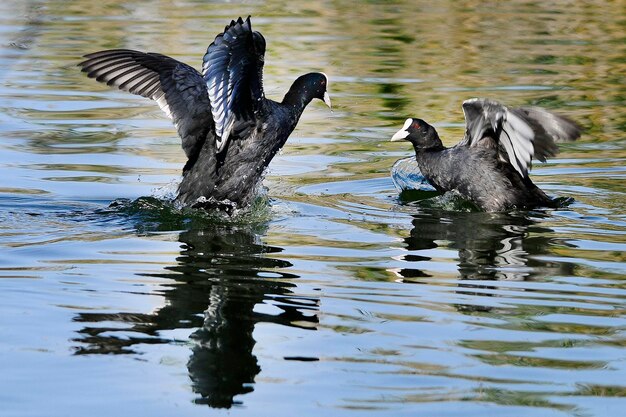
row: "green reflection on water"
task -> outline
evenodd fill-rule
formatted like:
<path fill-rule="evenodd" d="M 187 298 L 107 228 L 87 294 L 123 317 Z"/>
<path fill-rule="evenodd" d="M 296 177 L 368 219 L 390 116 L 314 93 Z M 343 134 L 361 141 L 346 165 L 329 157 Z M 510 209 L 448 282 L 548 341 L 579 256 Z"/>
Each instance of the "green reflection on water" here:
<path fill-rule="evenodd" d="M 105 2 L 79 1 L 3 2 L 3 31 L 0 82 L 2 205 L 0 272 L 4 281 L 16 276 L 41 278 L 29 287 L 11 287 L 0 310 L 14 322 L 0 329 L 10 361 L 6 376 L 17 383 L 6 392 L 17 397 L 33 388 L 18 378 L 34 359 L 42 360 L 40 380 L 73 375 L 75 391 L 92 380 L 91 375 L 112 375 L 85 396 L 85 403 L 116 399 L 142 412 L 153 403 L 164 415 L 170 403 L 192 413 L 191 403 L 233 408 L 251 415 L 279 398 L 308 416 L 323 410 L 376 409 L 391 416 L 397 409 L 419 415 L 419 405 L 435 404 L 435 413 L 456 400 L 467 414 L 486 415 L 476 404 L 488 403 L 503 414 L 512 405 L 534 408 L 527 415 L 549 411 L 601 415 L 592 404 L 572 397 L 624 398 L 623 374 L 624 254 L 624 174 L 626 118 L 623 108 L 624 22 L 621 3 L 594 1 L 561 3 L 517 1 L 496 4 L 473 1 L 414 2 L 410 1 L 285 1 L 229 3 L 112 0 Z M 151 102 L 112 91 L 83 76 L 75 67 L 84 53 L 107 48 L 131 48 L 165 53 L 199 68 L 205 48 L 230 18 L 249 14 L 268 42 L 265 82 L 267 96 L 278 100 L 298 74 L 319 69 L 329 74 L 335 114 L 311 105 L 266 179 L 270 201 L 259 216 L 232 226 L 227 220 L 191 218 L 150 199 L 140 199 L 127 213 L 93 214 L 92 205 L 68 208 L 66 201 L 84 204 L 95 197 L 75 192 L 75 181 L 93 189 L 99 209 L 120 196 L 151 196 L 153 185 L 137 185 L 137 174 L 153 174 L 166 184 L 185 163 L 176 132 Z M 462 100 L 483 95 L 512 105 L 539 105 L 569 115 L 587 128 L 582 142 L 565 145 L 559 158 L 535 167 L 536 179 L 551 193 L 577 201 L 563 210 L 495 215 L 447 211 L 436 205 L 402 203 L 387 176 L 394 161 L 411 153 L 411 148 L 387 142 L 408 115 L 433 121 L 448 146 L 463 137 Z M 169 366 L 174 370 L 161 376 L 170 391 L 183 386 L 184 391 L 166 399 L 146 376 L 142 382 L 114 371 L 128 364 L 112 358 L 107 372 L 90 367 L 104 353 L 127 355 L 142 364 L 132 375 Z M 54 364 L 70 354 L 90 359 L 55 373 Z M 39 394 L 44 398 L 64 397 L 56 380 Z M 19 359 L 17 352 L 55 352 L 49 363 L 38 354 Z M 603 243 L 601 249 L 584 247 L 582 241 Z M 128 389 L 126 394 L 106 391 L 118 385 Z M 39 407 L 35 401 L 23 401 L 19 407 Z M 146 307 L 146 298 L 158 300 L 154 308 Z M 158 243 L 175 243 L 165 252 Z M 298 171 L 305 159 L 310 169 Z"/>

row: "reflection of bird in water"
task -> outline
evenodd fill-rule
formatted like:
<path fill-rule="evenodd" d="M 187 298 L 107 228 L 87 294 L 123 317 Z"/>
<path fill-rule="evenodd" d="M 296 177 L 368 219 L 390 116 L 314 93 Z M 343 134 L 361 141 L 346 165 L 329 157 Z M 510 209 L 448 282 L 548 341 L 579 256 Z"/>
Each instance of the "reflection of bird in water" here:
<path fill-rule="evenodd" d="M 528 274 L 526 266 L 528 252 L 524 248 L 523 240 L 528 226 L 533 222 L 523 215 L 477 213 L 473 212 L 441 212 L 434 211 L 414 216 L 411 236 L 405 239 L 408 250 L 434 249 L 441 246 L 458 250 L 459 261 L 458 268 L 463 279 L 500 280 L 504 279 L 523 280 Z"/>
<path fill-rule="evenodd" d="M 183 171 L 183 177 L 176 200 L 181 204 L 229 209 L 231 204 L 240 207 L 249 204 L 255 196 L 254 192 L 266 167 L 291 134 L 306 106 L 315 98 L 323 100 L 330 108 L 330 100 L 327 93 L 328 79 L 324 73 L 309 73 L 296 79 L 281 103 L 266 99 L 262 81 L 266 41 L 259 32 L 253 31 L 249 16 L 246 21 L 239 19 L 230 23 L 208 48 L 203 60 L 202 74 L 185 64 L 165 55 L 121 49 L 102 51 L 86 55 L 87 60 L 81 63 L 82 70 L 90 77 L 125 91 L 155 100 L 160 107 L 174 122 L 182 141 L 182 146 L 188 159 Z"/>
<path fill-rule="evenodd" d="M 257 235 L 244 228 L 214 227 L 208 230 L 192 230 L 181 233 L 180 237 L 183 247 L 177 263 L 156 276 L 169 279 L 162 285 L 166 304 L 152 314 L 118 313 L 113 314 L 81 313 L 74 320 L 89 324 L 80 331 L 81 337 L 74 340 L 82 345 L 76 349 L 76 354 L 125 353 L 136 353 L 140 344 L 167 344 L 173 341 L 159 336 L 162 331 L 189 328 L 198 328 L 189 336 L 192 342 L 191 353 L 187 366 L 193 390 L 201 396 L 195 402 L 225 409 L 233 405 L 235 396 L 253 391 L 252 383 L 260 370 L 256 356 L 252 353 L 255 341 L 252 335 L 256 323 L 265 322 L 314 330 L 318 322 L 316 313 L 319 299 L 296 296 L 291 290 L 296 286 L 289 281 L 298 276 L 279 270 L 292 266 L 288 261 L 258 255 L 280 252 L 280 248 L 268 246 L 261 243 Z M 255 306 L 265 302 L 279 309 L 280 313 L 274 315 L 255 311 Z M 259 273 L 275 275 L 270 279 L 259 276 Z"/>
<path fill-rule="evenodd" d="M 491 212 L 509 210 L 513 208 L 531 208 L 539 206 L 553 207 L 557 204 L 535 185 L 528 175 L 532 158 L 545 162 L 546 158 L 556 155 L 558 148 L 555 142 L 576 140 L 581 134 L 581 128 L 569 119 L 556 115 L 538 107 L 509 108 L 497 102 L 483 99 L 472 99 L 462 103 L 466 119 L 466 132 L 462 141 L 454 147 L 445 148 L 434 127 L 420 119 L 408 118 L 401 129 L 392 137 L 392 141 L 405 139 L 413 144 L 419 167 L 426 180 L 439 192 L 454 191 L 484 210 Z"/>
<path fill-rule="evenodd" d="M 549 251 L 548 247 L 557 243 L 546 235 L 550 230 L 540 226 L 525 213 L 448 212 L 434 210 L 415 215 L 410 236 L 405 239 L 407 249 L 410 253 L 404 256 L 406 262 L 424 262 L 432 258 L 418 254 L 421 250 L 439 248 L 450 248 L 458 251 L 458 271 L 461 280 L 499 281 L 506 280 L 522 281 L 550 275 L 571 274 L 573 266 L 562 263 L 555 264 L 532 257 L 534 255 L 542 255 Z M 404 268 L 395 272 L 406 282 L 420 282 L 420 278 L 432 276 L 422 269 Z M 476 284 L 469 282 L 458 284 L 462 288 L 494 288 L 484 283 Z"/>

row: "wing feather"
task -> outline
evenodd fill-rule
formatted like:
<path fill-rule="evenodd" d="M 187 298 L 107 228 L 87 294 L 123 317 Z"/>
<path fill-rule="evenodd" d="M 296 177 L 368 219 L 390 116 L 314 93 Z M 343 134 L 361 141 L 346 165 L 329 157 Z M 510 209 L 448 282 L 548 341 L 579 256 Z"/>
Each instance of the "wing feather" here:
<path fill-rule="evenodd" d="M 571 141 L 579 138 L 582 130 L 575 122 L 541 108 L 535 107 L 509 108 L 495 101 L 484 99 L 471 99 L 462 103 L 466 121 L 466 135 L 458 146 L 492 146 L 495 140 L 497 144 L 499 156 L 502 160 L 509 162 L 522 177 L 526 177 L 531 166 L 533 157 L 545 163 L 546 158 L 556 155 L 558 148 L 554 142 L 559 141 Z"/>
<path fill-rule="evenodd" d="M 89 77 L 113 87 L 154 100 L 168 117 L 172 119 L 182 140 L 182 146 L 188 158 L 193 158 L 202 146 L 208 133 L 213 126 L 208 93 L 204 80 L 199 72 L 187 65 L 165 55 L 121 49 L 96 52 L 85 56 L 86 60 L 78 64 Z"/>
<path fill-rule="evenodd" d="M 265 41 L 260 33 L 252 31 L 250 17 L 244 21 L 240 18 L 226 27 L 223 33 L 219 34 L 208 48 L 203 60 L 203 75 L 208 91 L 215 128 L 217 153 L 221 152 L 226 148 L 229 138 L 234 131 L 240 130 L 240 125 L 253 122 L 261 108 L 258 103 L 264 97 L 262 85 L 262 70 L 264 61 Z"/>

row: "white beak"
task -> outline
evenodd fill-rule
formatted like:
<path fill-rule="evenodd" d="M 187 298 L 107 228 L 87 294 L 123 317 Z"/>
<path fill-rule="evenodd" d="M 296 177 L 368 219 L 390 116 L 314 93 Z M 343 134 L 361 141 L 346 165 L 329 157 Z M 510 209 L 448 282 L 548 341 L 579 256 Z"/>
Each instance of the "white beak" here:
<path fill-rule="evenodd" d="M 403 129 L 401 129 L 393 135 L 390 141 L 394 142 L 396 141 L 400 141 L 406 138 L 409 134 L 409 132 Z"/>
<path fill-rule="evenodd" d="M 408 129 L 409 127 L 412 123 L 412 119 L 408 118 L 401 129 L 393 135 L 390 141 L 394 142 L 395 141 L 399 141 L 405 139 L 409 134 Z"/>
<path fill-rule="evenodd" d="M 331 102 L 330 97 L 328 94 L 328 92 L 324 92 L 323 100 L 326 105 L 332 110 Z"/>

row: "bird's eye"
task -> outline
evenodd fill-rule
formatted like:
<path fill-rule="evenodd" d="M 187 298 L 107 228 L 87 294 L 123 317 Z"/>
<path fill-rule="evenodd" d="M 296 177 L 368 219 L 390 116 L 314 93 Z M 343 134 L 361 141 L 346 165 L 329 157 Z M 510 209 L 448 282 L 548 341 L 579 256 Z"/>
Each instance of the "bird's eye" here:
<path fill-rule="evenodd" d="M 421 124 L 420 126 L 419 122 L 415 121 L 414 123 L 413 121 L 412 127 L 417 130 L 419 130 L 421 128 Z"/>

